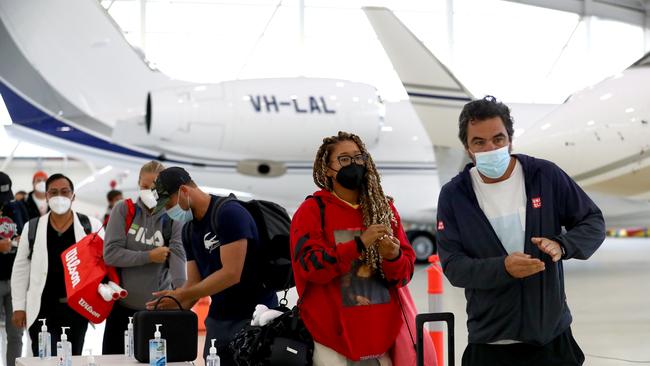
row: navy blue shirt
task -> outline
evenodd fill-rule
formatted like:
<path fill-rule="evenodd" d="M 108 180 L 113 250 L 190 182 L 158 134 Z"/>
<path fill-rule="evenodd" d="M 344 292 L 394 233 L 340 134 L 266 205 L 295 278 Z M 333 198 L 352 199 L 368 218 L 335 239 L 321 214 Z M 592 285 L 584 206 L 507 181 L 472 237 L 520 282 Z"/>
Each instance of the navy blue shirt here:
<path fill-rule="evenodd" d="M 234 200 L 226 202 L 219 208 L 215 222 L 211 223 L 219 198 L 212 196 L 208 210 L 201 220 L 192 220 L 191 243 L 184 243 L 187 261 L 195 261 L 202 279 L 221 269 L 222 265 L 220 253 L 220 247 L 243 239 L 247 239 L 247 248 L 245 261 L 240 282 L 233 286 L 211 296 L 212 301 L 208 316 L 218 320 L 234 320 L 251 318 L 256 305 L 263 304 L 272 307 L 277 305 L 277 295 L 272 291 L 263 288 L 260 275 L 256 270 L 260 259 L 260 243 L 257 229 L 254 219 L 242 204 Z M 216 234 L 211 228 L 216 228 Z"/>
<path fill-rule="evenodd" d="M 559 242 L 565 250 L 564 259 L 588 259 L 605 239 L 605 224 L 601 211 L 577 184 L 558 167 L 551 162 L 523 155 L 515 155 L 523 169 L 527 201 L 524 252 L 545 262 L 545 270 L 534 275 L 521 279 L 512 278 L 506 271 L 504 261 L 508 254 L 479 205 L 473 189 L 470 174 L 471 164 L 441 189 L 438 205 L 438 231 L 437 235 L 438 249 L 443 270 L 452 285 L 464 288 L 467 301 L 469 343 L 490 343 L 502 340 L 515 340 L 538 345 L 546 344 L 569 328 L 572 320 L 564 291 L 564 274 L 562 261 L 555 262 L 531 243 L 531 237 L 544 237 Z"/>

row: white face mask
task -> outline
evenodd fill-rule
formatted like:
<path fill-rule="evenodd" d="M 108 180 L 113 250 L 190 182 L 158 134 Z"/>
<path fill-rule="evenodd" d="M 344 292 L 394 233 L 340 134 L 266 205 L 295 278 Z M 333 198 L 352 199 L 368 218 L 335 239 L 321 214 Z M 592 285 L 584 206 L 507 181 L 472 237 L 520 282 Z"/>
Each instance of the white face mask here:
<path fill-rule="evenodd" d="M 46 192 L 46 182 L 42 181 L 38 181 L 34 186 L 34 188 L 37 192 L 44 193 Z"/>
<path fill-rule="evenodd" d="M 70 208 L 72 202 L 70 198 L 62 196 L 56 196 L 49 199 L 48 203 L 52 211 L 60 215 L 66 213 Z"/>
<path fill-rule="evenodd" d="M 147 208 L 151 209 L 155 207 L 157 203 L 157 201 L 154 195 L 154 192 L 150 189 L 146 189 L 144 190 L 139 190 L 139 197 Z"/>

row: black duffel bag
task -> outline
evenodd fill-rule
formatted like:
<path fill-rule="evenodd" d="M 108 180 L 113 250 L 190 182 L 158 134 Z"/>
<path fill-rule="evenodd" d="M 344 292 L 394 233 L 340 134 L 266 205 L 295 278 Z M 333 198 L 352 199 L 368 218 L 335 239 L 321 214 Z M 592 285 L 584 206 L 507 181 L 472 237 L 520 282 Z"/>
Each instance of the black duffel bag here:
<path fill-rule="evenodd" d="M 167 351 L 167 362 L 177 362 L 194 361 L 197 357 L 198 329 L 198 318 L 196 314 L 190 310 L 183 310 L 181 305 L 174 297 L 168 296 L 162 296 L 156 303 L 154 310 L 146 310 L 135 313 L 134 318 L 134 351 L 136 360 L 145 363 L 149 363 L 149 340 L 154 338 L 155 324 L 162 324 L 161 330 L 161 338 L 166 339 Z M 160 300 L 166 297 L 173 299 L 180 309 L 164 310 L 157 310 Z"/>
<path fill-rule="evenodd" d="M 283 305 L 274 309 L 285 312 L 264 326 L 247 325 L 239 331 L 230 343 L 229 347 L 233 353 L 233 357 L 239 366 L 311 366 L 314 348 L 313 338 L 300 318 L 298 306 L 288 310 L 286 306 L 286 297 Z"/>

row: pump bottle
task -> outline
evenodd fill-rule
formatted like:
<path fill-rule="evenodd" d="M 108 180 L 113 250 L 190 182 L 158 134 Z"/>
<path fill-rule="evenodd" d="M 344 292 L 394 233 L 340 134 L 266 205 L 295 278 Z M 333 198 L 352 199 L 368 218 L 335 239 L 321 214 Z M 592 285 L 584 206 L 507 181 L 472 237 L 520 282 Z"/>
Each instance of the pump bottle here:
<path fill-rule="evenodd" d="M 70 327 L 62 327 L 62 332 L 60 340 L 57 344 L 57 352 L 58 366 L 72 366 L 72 350 L 71 343 L 67 340 L 67 336 L 65 332 L 66 329 L 70 329 Z"/>
<path fill-rule="evenodd" d="M 154 334 L 154 339 L 149 339 L 149 366 L 166 366 L 167 363 L 166 358 L 166 340 L 161 338 L 161 334 L 159 328 L 163 325 L 159 324 L 155 324 L 156 330 Z"/>
<path fill-rule="evenodd" d="M 205 365 L 208 366 L 220 366 L 220 358 L 217 354 L 217 350 L 215 346 L 215 343 L 216 339 L 211 339 L 211 346 L 209 351 L 209 355 L 206 357 L 206 361 Z"/>
<path fill-rule="evenodd" d="M 39 319 L 42 323 L 41 331 L 39 334 L 38 340 L 39 358 L 42 359 L 49 359 L 51 356 L 51 335 L 48 331 L 46 324 L 46 319 Z"/>
<path fill-rule="evenodd" d="M 134 356 L 134 330 L 132 320 L 133 322 L 133 317 L 128 317 L 129 321 L 127 328 L 124 333 L 124 346 L 125 356 L 131 358 L 135 357 Z"/>

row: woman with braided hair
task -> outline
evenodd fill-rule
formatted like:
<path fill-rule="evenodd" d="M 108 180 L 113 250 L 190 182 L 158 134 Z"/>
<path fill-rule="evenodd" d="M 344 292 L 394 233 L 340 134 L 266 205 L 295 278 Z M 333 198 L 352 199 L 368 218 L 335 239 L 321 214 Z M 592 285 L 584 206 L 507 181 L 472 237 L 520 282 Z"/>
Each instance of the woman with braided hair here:
<path fill-rule="evenodd" d="M 413 273 L 415 256 L 403 230 L 399 216 L 390 198 L 384 194 L 374 162 L 360 138 L 354 134 L 340 132 L 335 136 L 325 138 L 316 155 L 313 170 L 314 183 L 321 189 L 303 203 L 294 215 L 291 226 L 291 241 L 294 273 L 300 300 L 300 315 L 315 341 L 314 365 L 393 365 L 388 352 L 393 345 L 403 322 L 397 290 L 408 283 Z"/>

